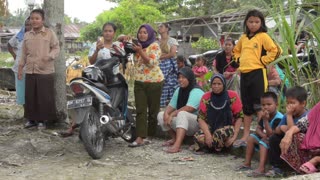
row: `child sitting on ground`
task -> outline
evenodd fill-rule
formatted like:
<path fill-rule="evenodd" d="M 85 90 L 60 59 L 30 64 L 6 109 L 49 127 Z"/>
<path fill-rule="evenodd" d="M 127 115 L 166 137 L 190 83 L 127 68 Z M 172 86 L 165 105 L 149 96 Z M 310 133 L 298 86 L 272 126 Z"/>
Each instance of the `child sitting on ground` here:
<path fill-rule="evenodd" d="M 263 176 L 265 172 L 265 166 L 267 159 L 267 155 L 269 147 L 268 142 L 268 138 L 272 135 L 274 130 L 277 126 L 281 120 L 283 116 L 283 114 L 277 111 L 278 104 L 277 95 L 273 92 L 265 92 L 261 98 L 262 114 L 262 118 L 259 123 L 256 129 L 256 133 L 252 134 L 248 137 L 246 151 L 245 163 L 236 168 L 237 171 L 243 170 L 247 170 L 251 169 L 251 160 L 255 149 L 260 150 L 260 160 L 258 169 L 253 171 L 248 174 L 249 177 L 254 177 Z"/>
<path fill-rule="evenodd" d="M 192 70 L 194 73 L 197 79 L 197 82 L 200 87 L 203 87 L 206 83 L 206 79 L 205 81 L 204 75 L 208 72 L 208 68 L 205 66 L 206 62 L 204 58 L 202 56 L 198 56 L 196 59 L 196 62 L 193 68 L 192 69 Z"/>
<path fill-rule="evenodd" d="M 307 115 L 306 103 L 307 99 L 307 92 L 304 88 L 299 86 L 296 86 L 291 88 L 286 91 L 286 115 L 282 119 L 278 126 L 276 128 L 273 135 L 269 139 L 269 144 L 270 148 L 268 152 L 269 163 L 271 164 L 272 168 L 265 175 L 269 177 L 273 177 L 282 176 L 284 172 L 280 168 L 284 162 L 280 157 L 281 153 L 281 150 L 279 145 L 287 130 L 296 124 L 299 120 Z"/>

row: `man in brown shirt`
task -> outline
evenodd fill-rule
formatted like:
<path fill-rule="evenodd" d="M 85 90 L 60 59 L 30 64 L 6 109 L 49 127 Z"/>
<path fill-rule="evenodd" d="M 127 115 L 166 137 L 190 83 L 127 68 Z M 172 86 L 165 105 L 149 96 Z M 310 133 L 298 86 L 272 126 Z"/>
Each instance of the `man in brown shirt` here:
<path fill-rule="evenodd" d="M 54 91 L 54 60 L 60 53 L 59 42 L 54 32 L 44 26 L 44 11 L 41 9 L 34 9 L 30 15 L 30 21 L 32 26 L 32 30 L 25 34 L 20 62 L 19 61 L 18 79 L 22 79 L 22 71 L 24 66 L 25 68 L 26 77 L 25 104 L 25 117 L 28 121 L 25 126 L 26 129 L 34 126 L 38 126 L 38 129 L 45 129 L 48 121 L 54 122 L 56 119 Z"/>

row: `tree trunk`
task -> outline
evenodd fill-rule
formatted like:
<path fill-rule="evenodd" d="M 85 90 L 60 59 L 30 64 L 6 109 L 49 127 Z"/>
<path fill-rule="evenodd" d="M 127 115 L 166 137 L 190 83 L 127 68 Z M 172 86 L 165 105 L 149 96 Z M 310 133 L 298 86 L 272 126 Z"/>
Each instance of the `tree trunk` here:
<path fill-rule="evenodd" d="M 63 122 L 67 119 L 66 96 L 66 76 L 65 72 L 66 72 L 64 45 L 64 23 L 63 25 L 64 19 L 64 0 L 45 0 L 43 6 L 45 13 L 45 20 L 47 26 L 55 31 L 60 43 L 60 53 L 58 57 L 55 61 L 55 98 L 57 114 L 57 119 L 59 123 Z"/>

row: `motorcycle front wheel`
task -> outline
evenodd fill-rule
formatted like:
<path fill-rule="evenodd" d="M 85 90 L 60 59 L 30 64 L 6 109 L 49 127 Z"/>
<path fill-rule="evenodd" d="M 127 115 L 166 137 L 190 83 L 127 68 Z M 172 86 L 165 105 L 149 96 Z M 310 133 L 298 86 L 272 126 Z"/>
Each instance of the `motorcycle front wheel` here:
<path fill-rule="evenodd" d="M 80 127 L 80 134 L 81 140 L 82 140 L 86 150 L 90 156 L 94 159 L 99 159 L 103 156 L 104 152 L 105 143 L 104 138 L 104 136 L 101 130 L 101 126 L 98 113 L 96 109 L 94 107 L 90 107 L 90 109 L 86 115 L 85 118 Z"/>

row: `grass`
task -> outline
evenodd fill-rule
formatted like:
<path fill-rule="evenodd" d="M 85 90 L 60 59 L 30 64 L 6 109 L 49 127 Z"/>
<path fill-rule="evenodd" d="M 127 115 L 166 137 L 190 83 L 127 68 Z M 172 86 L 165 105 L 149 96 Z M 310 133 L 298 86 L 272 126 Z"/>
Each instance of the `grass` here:
<path fill-rule="evenodd" d="M 8 52 L 1 52 L 0 55 L 0 67 L 12 67 L 14 63 L 13 61 L 11 62 L 7 62 L 5 61 L 9 58 L 12 58 L 11 54 Z"/>
<path fill-rule="evenodd" d="M 300 68 L 301 60 L 297 56 L 297 50 L 294 43 L 298 40 L 299 34 L 303 31 L 310 33 L 310 37 L 307 41 L 306 52 L 309 52 L 310 49 L 313 49 L 317 60 L 319 65 L 320 57 L 320 51 L 319 53 L 320 45 L 320 37 L 319 33 L 320 29 L 320 18 L 314 15 L 300 5 L 297 5 L 294 0 L 289 0 L 287 6 L 285 6 L 277 0 L 272 0 L 272 4 L 266 6 L 270 16 L 275 20 L 276 26 L 268 31 L 272 38 L 276 40 L 281 47 L 283 51 L 283 55 L 272 64 L 278 63 L 284 67 L 284 72 L 286 75 L 286 77 L 289 81 L 291 86 L 295 86 L 297 85 L 302 86 L 308 90 L 309 94 L 308 101 L 308 108 L 313 107 L 320 100 L 320 96 L 318 92 L 320 91 L 320 83 L 316 80 L 320 78 L 319 68 L 314 70 L 307 66 Z M 300 24 L 297 23 L 298 20 L 302 20 Z M 286 17 L 290 17 L 290 20 L 286 20 Z M 316 44 L 312 42 L 319 42 Z"/>

